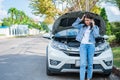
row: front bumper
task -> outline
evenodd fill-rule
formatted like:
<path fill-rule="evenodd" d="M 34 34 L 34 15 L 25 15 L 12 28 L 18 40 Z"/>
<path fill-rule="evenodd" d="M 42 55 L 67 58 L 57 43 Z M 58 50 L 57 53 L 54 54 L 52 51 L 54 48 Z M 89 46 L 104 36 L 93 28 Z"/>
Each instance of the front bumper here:
<path fill-rule="evenodd" d="M 77 66 L 76 65 L 76 61 L 79 61 L 80 59 L 80 57 L 78 56 L 70 56 L 64 53 L 63 51 L 57 50 L 53 48 L 49 45 L 48 48 L 48 67 L 51 71 L 56 72 L 79 72 L 79 68 L 81 67 Z M 113 57 L 112 52 L 110 47 L 109 49 L 101 53 L 99 56 L 95 57 L 94 56 L 93 65 L 93 72 L 102 72 L 106 71 L 110 70 L 108 71 L 112 70 L 113 62 Z M 105 61 L 112 61 L 111 65 L 107 66 L 109 65 L 106 65 Z M 57 64 L 55 65 L 51 63 L 51 59 L 54 63 L 54 60 Z"/>

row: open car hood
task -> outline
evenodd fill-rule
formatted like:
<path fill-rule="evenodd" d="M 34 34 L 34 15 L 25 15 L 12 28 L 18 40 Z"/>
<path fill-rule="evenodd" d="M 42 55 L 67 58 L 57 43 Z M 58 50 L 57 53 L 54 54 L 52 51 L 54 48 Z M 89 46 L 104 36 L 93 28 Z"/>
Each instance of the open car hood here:
<path fill-rule="evenodd" d="M 61 31 L 64 30 L 68 29 L 73 28 L 72 25 L 72 24 L 77 18 L 78 17 L 82 18 L 80 17 L 82 17 L 84 13 L 90 13 L 93 17 L 95 21 L 95 24 L 99 27 L 100 31 L 100 35 L 104 35 L 106 30 L 106 26 L 104 20 L 102 19 L 103 18 L 98 15 L 90 12 L 84 12 L 78 11 L 76 12 L 72 12 L 64 14 L 57 19 L 54 23 L 52 30 L 52 33 L 53 35 L 56 34 L 56 33 Z"/>

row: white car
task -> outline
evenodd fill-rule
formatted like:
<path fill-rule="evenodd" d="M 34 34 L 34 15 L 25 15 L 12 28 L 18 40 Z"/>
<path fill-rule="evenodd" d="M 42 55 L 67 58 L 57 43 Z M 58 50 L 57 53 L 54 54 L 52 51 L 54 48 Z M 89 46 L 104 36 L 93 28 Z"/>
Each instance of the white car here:
<path fill-rule="evenodd" d="M 46 49 L 46 64 L 47 62 L 46 68 L 47 74 L 50 75 L 57 73 L 72 72 L 79 72 L 80 64 L 80 60 L 79 49 L 80 43 L 75 40 L 76 35 L 78 31 L 78 30 L 72 27 L 71 28 L 72 23 L 76 20 L 77 17 L 82 17 L 82 16 L 84 12 L 80 12 L 74 12 L 65 14 L 58 18 L 55 22 L 53 26 L 51 40 L 48 45 Z M 97 72 L 102 73 L 107 76 L 109 76 L 111 74 L 113 65 L 113 56 L 111 48 L 109 44 L 106 40 L 106 37 L 104 36 L 105 37 L 100 37 L 96 39 L 96 45 L 93 64 L 93 72 Z M 100 33 L 102 36 L 105 35 L 105 25 L 104 20 L 98 15 L 92 13 L 95 19 L 96 25 L 98 25 L 100 30 Z"/>

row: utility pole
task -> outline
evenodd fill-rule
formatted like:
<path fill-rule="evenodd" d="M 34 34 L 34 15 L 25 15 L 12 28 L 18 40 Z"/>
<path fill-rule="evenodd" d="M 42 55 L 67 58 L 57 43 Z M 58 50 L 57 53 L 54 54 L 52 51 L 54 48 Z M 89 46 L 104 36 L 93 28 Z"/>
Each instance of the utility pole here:
<path fill-rule="evenodd" d="M 89 0 L 86 0 L 86 11 L 89 12 Z"/>

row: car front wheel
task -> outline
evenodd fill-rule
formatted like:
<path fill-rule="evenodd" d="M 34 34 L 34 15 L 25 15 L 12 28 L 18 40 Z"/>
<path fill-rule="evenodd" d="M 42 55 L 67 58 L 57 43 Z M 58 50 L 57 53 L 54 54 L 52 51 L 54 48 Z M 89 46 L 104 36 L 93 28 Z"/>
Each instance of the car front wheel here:
<path fill-rule="evenodd" d="M 47 75 L 52 76 L 53 75 L 51 71 L 49 70 L 48 61 L 48 46 L 46 49 L 46 71 Z"/>

